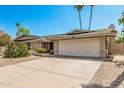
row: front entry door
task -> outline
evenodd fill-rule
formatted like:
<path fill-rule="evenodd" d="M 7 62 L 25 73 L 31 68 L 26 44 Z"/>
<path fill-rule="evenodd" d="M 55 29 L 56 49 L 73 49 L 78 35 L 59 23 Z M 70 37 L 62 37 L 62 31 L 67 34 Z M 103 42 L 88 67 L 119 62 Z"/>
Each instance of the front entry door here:
<path fill-rule="evenodd" d="M 53 50 L 53 42 L 50 42 L 50 50 Z"/>
<path fill-rule="evenodd" d="M 54 43 L 52 42 L 50 42 L 50 53 L 53 54 L 54 52 Z"/>

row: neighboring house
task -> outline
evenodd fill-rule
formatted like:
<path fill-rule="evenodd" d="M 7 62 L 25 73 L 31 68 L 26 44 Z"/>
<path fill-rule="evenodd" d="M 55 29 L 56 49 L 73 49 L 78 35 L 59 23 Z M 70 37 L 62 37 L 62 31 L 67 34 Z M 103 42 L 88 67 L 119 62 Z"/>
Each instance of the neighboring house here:
<path fill-rule="evenodd" d="M 110 25 L 109 28 L 104 29 L 92 30 L 94 31 L 81 30 L 77 29 L 67 33 L 63 34 L 47 36 L 40 37 L 34 36 L 21 36 L 15 39 L 15 42 L 23 42 L 27 44 L 28 49 L 35 50 L 38 48 L 46 48 L 54 51 L 54 55 L 74 56 L 89 57 L 106 57 L 113 54 L 113 45 L 115 44 L 115 40 L 116 32 L 115 27 L 114 25 Z"/>

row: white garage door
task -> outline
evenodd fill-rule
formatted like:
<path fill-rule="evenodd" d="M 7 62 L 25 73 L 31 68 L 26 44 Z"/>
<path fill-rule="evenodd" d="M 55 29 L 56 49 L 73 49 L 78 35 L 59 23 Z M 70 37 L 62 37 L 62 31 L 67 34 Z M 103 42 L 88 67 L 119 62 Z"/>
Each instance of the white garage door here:
<path fill-rule="evenodd" d="M 59 49 L 58 54 L 61 55 L 76 56 L 93 57 L 99 57 L 100 55 L 100 39 L 96 38 L 92 38 L 88 39 L 89 38 L 85 39 L 79 39 L 65 40 L 60 40 L 58 46 L 59 44 L 58 51 Z"/>

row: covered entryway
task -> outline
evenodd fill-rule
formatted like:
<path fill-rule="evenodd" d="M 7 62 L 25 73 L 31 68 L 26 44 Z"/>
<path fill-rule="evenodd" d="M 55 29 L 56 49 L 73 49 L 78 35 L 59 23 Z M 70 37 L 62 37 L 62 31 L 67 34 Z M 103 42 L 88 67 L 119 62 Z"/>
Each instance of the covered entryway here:
<path fill-rule="evenodd" d="M 49 50 L 50 54 L 53 54 L 54 52 L 54 43 L 52 42 L 41 42 L 41 48 L 45 48 Z"/>
<path fill-rule="evenodd" d="M 71 56 L 75 56 L 90 57 L 100 57 L 100 39 L 98 38 L 87 38 L 85 39 L 77 39 L 63 40 L 59 40 L 58 45 L 58 55 L 64 55 Z"/>

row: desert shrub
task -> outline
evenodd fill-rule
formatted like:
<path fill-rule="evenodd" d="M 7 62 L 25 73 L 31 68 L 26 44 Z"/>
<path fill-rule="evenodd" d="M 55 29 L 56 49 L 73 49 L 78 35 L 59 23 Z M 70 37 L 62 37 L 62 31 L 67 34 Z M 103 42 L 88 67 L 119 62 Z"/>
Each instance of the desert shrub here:
<path fill-rule="evenodd" d="M 38 48 L 36 51 L 39 53 L 48 53 L 48 49 L 44 48 Z"/>
<path fill-rule="evenodd" d="M 17 45 L 18 57 L 26 57 L 30 55 L 26 46 L 24 43 L 20 43 Z"/>
<path fill-rule="evenodd" d="M 13 43 L 11 44 L 9 44 L 6 48 L 4 55 L 4 57 L 9 58 L 16 58 L 18 55 L 17 49 L 15 44 Z"/>
<path fill-rule="evenodd" d="M 28 51 L 27 47 L 24 45 L 26 44 L 20 43 L 16 45 L 15 43 L 10 43 L 12 44 L 9 44 L 6 48 L 4 55 L 5 58 L 13 58 L 26 57 L 30 55 L 30 53 Z"/>

